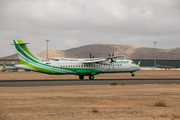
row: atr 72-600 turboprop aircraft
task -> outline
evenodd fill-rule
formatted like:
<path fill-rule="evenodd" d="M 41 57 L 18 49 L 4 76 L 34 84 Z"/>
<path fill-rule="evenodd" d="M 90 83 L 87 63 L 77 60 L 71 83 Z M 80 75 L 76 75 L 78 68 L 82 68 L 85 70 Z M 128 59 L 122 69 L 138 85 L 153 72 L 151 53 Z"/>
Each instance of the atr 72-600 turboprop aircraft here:
<path fill-rule="evenodd" d="M 113 73 L 128 72 L 132 73 L 132 76 L 134 76 L 135 71 L 139 70 L 140 69 L 139 65 L 135 64 L 134 63 L 132 60 L 125 60 L 127 59 L 121 60 L 114 60 L 115 58 L 124 57 L 122 56 L 112 56 L 105 58 L 95 58 L 85 59 L 65 58 L 54 58 L 58 60 L 58 61 L 41 58 L 38 56 L 29 51 L 26 45 L 28 43 L 24 43 L 23 40 L 13 40 L 15 46 L 18 52 L 18 54 L 20 61 L 21 64 L 17 65 L 15 65 L 15 67 L 44 73 L 51 74 L 61 75 L 62 74 L 69 74 L 78 75 L 79 77 L 79 79 L 84 79 L 84 76 L 89 76 L 89 79 L 92 80 L 94 79 L 94 75 L 96 75 L 102 73 Z"/>

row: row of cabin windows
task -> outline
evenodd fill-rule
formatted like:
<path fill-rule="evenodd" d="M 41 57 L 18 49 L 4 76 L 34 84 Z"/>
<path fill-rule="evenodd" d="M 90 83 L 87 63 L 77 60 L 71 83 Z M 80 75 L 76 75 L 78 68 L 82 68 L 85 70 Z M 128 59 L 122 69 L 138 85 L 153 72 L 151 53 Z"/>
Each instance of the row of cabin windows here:
<path fill-rule="evenodd" d="M 110 65 L 63 65 L 59 67 L 63 67 L 70 68 L 81 67 L 94 67 L 107 66 L 122 66 L 122 64 L 114 64 Z"/>

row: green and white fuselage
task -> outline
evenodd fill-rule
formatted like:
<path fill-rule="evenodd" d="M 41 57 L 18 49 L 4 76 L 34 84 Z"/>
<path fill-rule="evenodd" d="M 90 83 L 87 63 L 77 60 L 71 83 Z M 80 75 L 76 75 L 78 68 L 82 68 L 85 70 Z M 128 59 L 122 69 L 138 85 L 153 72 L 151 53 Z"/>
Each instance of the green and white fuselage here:
<path fill-rule="evenodd" d="M 96 75 L 102 73 L 112 73 L 127 72 L 131 72 L 132 74 L 136 71 L 140 69 L 139 65 L 135 64 L 134 63 L 132 60 L 128 60 L 124 59 L 125 60 L 120 60 L 112 61 L 113 58 L 117 58 L 122 56 L 109 57 L 107 58 L 98 58 L 84 59 L 64 58 L 54 58 L 58 60 L 50 60 L 42 58 L 30 52 L 26 45 L 28 43 L 25 43 L 21 40 L 13 40 L 15 46 L 18 52 L 18 54 L 20 61 L 21 64 L 17 65 L 15 65 L 15 67 L 24 69 L 29 70 L 45 73 L 50 74 L 55 74 L 59 75 L 64 74 L 70 74 L 79 75 L 79 78 L 83 80 L 84 76 L 89 76 L 89 79 L 94 79 L 94 75 Z"/>

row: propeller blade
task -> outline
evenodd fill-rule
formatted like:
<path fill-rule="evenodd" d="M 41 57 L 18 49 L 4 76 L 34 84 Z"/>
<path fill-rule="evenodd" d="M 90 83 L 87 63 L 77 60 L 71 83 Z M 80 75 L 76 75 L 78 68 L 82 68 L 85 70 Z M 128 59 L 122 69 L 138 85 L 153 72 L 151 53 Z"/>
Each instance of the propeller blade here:
<path fill-rule="evenodd" d="M 114 51 L 112 55 L 113 57 L 114 55 Z"/>
<path fill-rule="evenodd" d="M 90 58 L 92 58 L 91 51 L 90 53 Z"/>
<path fill-rule="evenodd" d="M 111 57 L 111 55 L 112 54 L 108 53 L 109 57 Z"/>

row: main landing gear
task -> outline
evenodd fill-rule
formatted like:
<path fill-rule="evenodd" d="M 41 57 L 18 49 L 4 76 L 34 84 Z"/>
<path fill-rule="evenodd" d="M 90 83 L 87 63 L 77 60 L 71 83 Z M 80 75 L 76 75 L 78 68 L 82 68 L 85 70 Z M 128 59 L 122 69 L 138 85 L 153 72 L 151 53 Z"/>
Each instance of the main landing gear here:
<path fill-rule="evenodd" d="M 89 75 L 89 80 L 94 80 L 94 75 Z"/>
<path fill-rule="evenodd" d="M 79 75 L 79 79 L 82 80 L 84 79 L 84 76 L 83 75 Z"/>
<path fill-rule="evenodd" d="M 94 75 L 89 75 L 89 80 L 94 80 Z M 84 79 L 84 76 L 83 75 L 79 75 L 79 79 L 82 80 Z"/>

